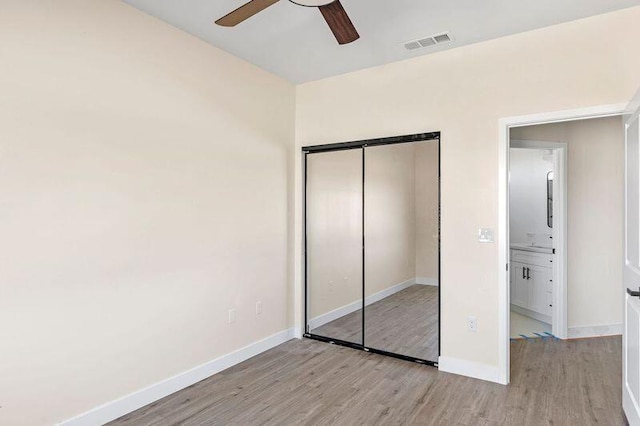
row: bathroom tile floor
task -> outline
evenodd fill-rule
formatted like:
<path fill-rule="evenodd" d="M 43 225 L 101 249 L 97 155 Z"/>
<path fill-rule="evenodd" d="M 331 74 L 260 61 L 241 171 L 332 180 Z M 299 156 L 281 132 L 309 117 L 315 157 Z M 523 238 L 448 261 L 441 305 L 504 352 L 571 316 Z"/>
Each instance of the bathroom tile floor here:
<path fill-rule="evenodd" d="M 519 339 L 523 338 L 521 335 L 534 338 L 539 336 L 533 333 L 543 334 L 546 332 L 551 333 L 552 329 L 551 325 L 545 323 L 512 311 L 510 313 L 511 318 L 510 321 L 510 337 L 513 339 Z"/>

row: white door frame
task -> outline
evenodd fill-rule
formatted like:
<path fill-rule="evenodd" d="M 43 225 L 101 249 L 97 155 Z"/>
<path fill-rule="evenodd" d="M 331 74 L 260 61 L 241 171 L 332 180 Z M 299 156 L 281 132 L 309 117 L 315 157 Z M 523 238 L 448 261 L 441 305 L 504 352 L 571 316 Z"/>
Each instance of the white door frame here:
<path fill-rule="evenodd" d="M 553 226 L 552 230 L 553 246 L 555 250 L 554 263 L 552 270 L 553 286 L 552 334 L 561 339 L 566 339 L 568 335 L 567 310 L 567 191 L 567 142 L 556 142 L 509 139 L 510 148 L 541 149 L 548 149 L 554 152 L 553 158 L 555 175 L 553 182 Z"/>
<path fill-rule="evenodd" d="M 498 178 L 498 286 L 499 305 L 498 320 L 499 325 L 498 340 L 499 356 L 498 363 L 500 383 L 508 384 L 510 380 L 510 323 L 510 297 L 508 265 L 509 259 L 509 197 L 508 193 L 509 149 L 509 129 L 516 127 L 563 122 L 623 115 L 627 109 L 628 104 L 624 103 L 536 114 L 503 118 L 499 120 Z"/>
<path fill-rule="evenodd" d="M 630 326 L 630 312 L 638 312 L 638 302 L 628 294 L 628 290 L 634 290 L 630 285 L 637 285 L 638 265 L 629 258 L 629 199 L 630 195 L 628 186 L 629 182 L 629 127 L 633 122 L 637 121 L 640 107 L 640 90 L 629 104 L 628 110 L 629 114 L 624 123 L 625 131 L 625 189 L 624 256 L 623 285 L 624 303 L 624 325 L 622 346 L 623 352 L 623 375 L 622 379 L 623 410 L 630 425 L 635 426 L 640 425 L 640 408 L 638 404 L 638 399 L 630 382 L 629 377 L 630 364 L 629 359 L 629 350 L 634 351 L 638 344 L 638 332 L 634 326 Z M 635 372 L 635 382 L 637 382 L 638 361 L 636 357 L 632 360 L 631 371 Z M 631 222 L 637 222 L 637 218 Z M 633 334 L 629 333 L 634 330 Z"/>

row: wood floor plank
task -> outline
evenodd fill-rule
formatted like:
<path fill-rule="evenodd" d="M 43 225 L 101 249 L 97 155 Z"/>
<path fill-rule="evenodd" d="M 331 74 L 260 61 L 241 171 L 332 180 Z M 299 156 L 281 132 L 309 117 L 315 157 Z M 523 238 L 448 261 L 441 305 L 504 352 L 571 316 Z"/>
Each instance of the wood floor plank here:
<path fill-rule="evenodd" d="M 614 426 L 627 424 L 621 409 L 621 339 L 617 337 L 564 341 L 550 339 L 522 340 L 512 343 L 512 384 L 505 386 L 440 372 L 434 368 L 306 339 L 293 340 L 117 420 L 111 425 L 183 425 L 187 426 L 218 425 L 515 425 L 601 425 Z"/>

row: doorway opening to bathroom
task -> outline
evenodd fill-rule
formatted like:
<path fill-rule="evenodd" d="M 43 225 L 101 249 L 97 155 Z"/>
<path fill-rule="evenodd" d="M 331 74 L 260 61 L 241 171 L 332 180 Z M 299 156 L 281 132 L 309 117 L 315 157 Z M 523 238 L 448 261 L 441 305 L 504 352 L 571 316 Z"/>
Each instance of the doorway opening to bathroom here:
<path fill-rule="evenodd" d="M 566 198 L 567 143 L 515 138 L 511 136 L 509 153 L 509 231 L 510 267 L 510 339 L 552 338 L 556 336 L 564 338 L 564 325 L 567 314 L 566 293 L 566 251 L 567 231 Z M 528 133 L 538 134 L 537 129 L 530 129 Z M 527 134 L 520 129 L 520 134 Z"/>
<path fill-rule="evenodd" d="M 620 261 L 623 249 L 624 199 L 624 140 L 620 115 L 515 127 L 509 130 L 508 174 L 509 322 L 511 339 L 564 339 L 602 337 L 622 334 L 623 304 L 620 295 L 623 267 Z"/>

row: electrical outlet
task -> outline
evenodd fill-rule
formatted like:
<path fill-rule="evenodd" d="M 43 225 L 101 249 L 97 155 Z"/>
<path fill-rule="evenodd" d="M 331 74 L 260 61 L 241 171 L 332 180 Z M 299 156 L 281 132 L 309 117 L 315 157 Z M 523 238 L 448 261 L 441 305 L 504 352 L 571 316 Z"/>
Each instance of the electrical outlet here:
<path fill-rule="evenodd" d="M 256 315 L 261 315 L 263 309 L 261 300 L 256 303 Z"/>
<path fill-rule="evenodd" d="M 469 316 L 468 319 L 468 330 L 472 332 L 476 332 L 477 330 L 477 318 L 474 316 Z"/>
<path fill-rule="evenodd" d="M 228 324 L 230 324 L 235 323 L 236 319 L 236 310 L 232 308 L 233 309 L 229 309 L 228 314 Z"/>

